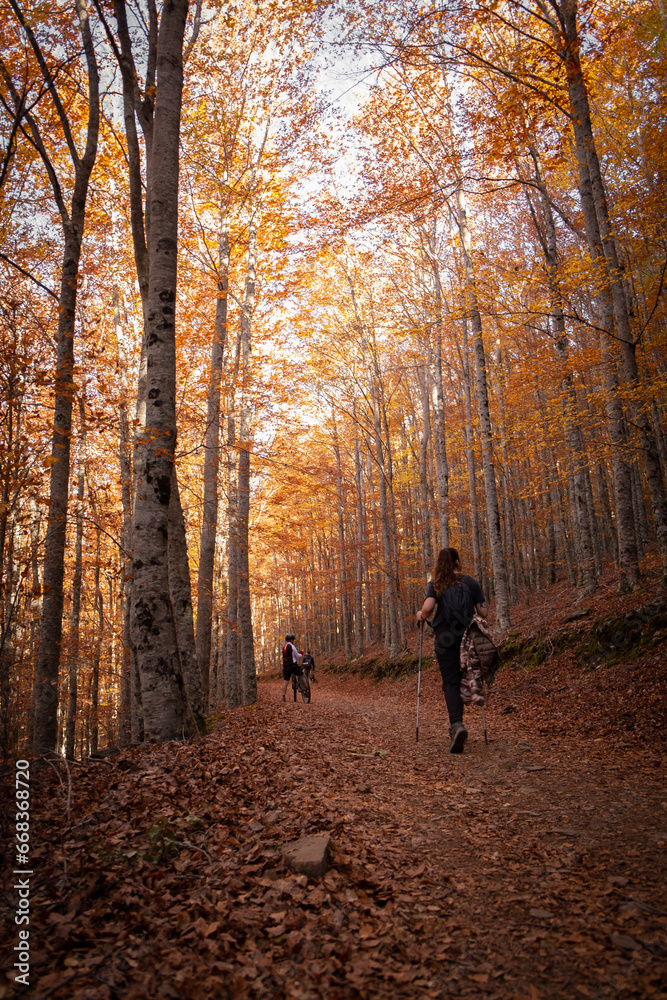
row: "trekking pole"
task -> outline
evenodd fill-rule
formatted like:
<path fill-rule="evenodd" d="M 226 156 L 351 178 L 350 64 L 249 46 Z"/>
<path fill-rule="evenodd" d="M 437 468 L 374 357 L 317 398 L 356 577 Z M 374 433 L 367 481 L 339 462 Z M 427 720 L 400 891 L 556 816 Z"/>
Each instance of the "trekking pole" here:
<path fill-rule="evenodd" d="M 484 735 L 485 744 L 489 745 L 488 744 L 487 731 L 486 727 L 485 714 L 485 707 L 483 704 L 481 707 L 482 711 L 482 715 Z"/>
<path fill-rule="evenodd" d="M 422 657 L 423 635 L 423 623 L 421 620 L 419 623 L 420 634 L 419 653 L 418 682 L 417 711 L 416 732 L 416 742 L 418 742 L 419 736 L 419 720 L 420 698 L 421 679 Z"/>

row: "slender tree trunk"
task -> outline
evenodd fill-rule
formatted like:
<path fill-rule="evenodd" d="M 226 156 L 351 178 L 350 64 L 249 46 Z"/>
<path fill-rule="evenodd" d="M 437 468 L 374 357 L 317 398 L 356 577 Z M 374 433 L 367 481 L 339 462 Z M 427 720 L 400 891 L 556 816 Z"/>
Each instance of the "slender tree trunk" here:
<path fill-rule="evenodd" d="M 401 588 L 400 567 L 400 550 L 398 538 L 398 526 L 394 490 L 393 463 L 391 441 L 384 395 L 384 389 L 381 382 L 379 386 L 378 398 L 386 442 L 386 480 L 388 488 L 389 508 L 390 519 L 389 523 L 392 557 L 393 588 L 396 608 L 396 623 L 398 630 L 399 649 L 407 648 L 404 608 Z"/>
<path fill-rule="evenodd" d="M 192 596 L 184 517 L 180 497 L 176 469 L 172 465 L 170 495 L 168 511 L 168 553 L 169 587 L 173 618 L 175 624 L 178 654 L 191 721 L 195 729 L 203 730 L 205 710 L 201 676 L 196 651 L 192 604 Z"/>
<path fill-rule="evenodd" d="M 215 590 L 217 611 L 216 612 L 217 630 L 215 642 L 212 646 L 211 656 L 215 665 L 216 685 L 211 690 L 211 696 L 214 708 L 225 704 L 226 698 L 226 680 L 225 676 L 226 654 L 226 630 L 223 620 L 223 611 L 226 607 L 227 597 L 227 579 L 225 575 L 225 569 L 227 562 L 227 536 L 224 530 L 224 518 L 223 511 L 219 510 L 217 517 L 216 546 L 216 583 Z"/>
<path fill-rule="evenodd" d="M 86 448 L 87 440 L 84 402 L 82 396 L 79 401 L 79 437 L 77 453 L 77 502 L 75 526 L 75 562 L 72 588 L 71 637 L 69 656 L 69 684 L 65 739 L 65 757 L 73 761 L 75 753 L 75 731 L 77 715 L 79 639 L 82 582 L 83 526 L 85 483 Z"/>
<path fill-rule="evenodd" d="M 347 565 L 344 520 L 344 501 L 342 483 L 342 473 L 338 438 L 334 415 L 333 419 L 334 425 L 334 452 L 336 460 L 337 477 L 336 481 L 338 506 L 337 514 L 338 525 L 339 574 L 341 598 L 341 618 L 343 646 L 347 661 L 352 659 L 352 645 L 349 624 L 349 615 L 347 585 Z"/>
<path fill-rule="evenodd" d="M 418 371 L 422 409 L 421 433 L 419 433 L 419 456 L 418 460 L 419 476 L 419 534 L 421 542 L 421 551 L 423 567 L 427 570 L 433 562 L 433 556 L 430 545 L 430 514 L 428 496 L 427 470 L 430 435 L 430 405 L 428 375 L 424 370 Z M 408 432 L 404 431 L 406 443 L 408 438 Z M 409 527 L 408 533 L 413 534 Z"/>
<path fill-rule="evenodd" d="M 137 672 L 136 653 L 131 640 L 130 627 L 132 572 L 132 450 L 129 419 L 129 372 L 127 332 L 127 323 L 125 313 L 121 318 L 119 292 L 114 288 L 113 299 L 119 381 L 119 459 L 121 483 L 122 525 L 122 561 L 123 569 L 121 583 L 122 646 L 120 703 L 119 710 L 119 745 L 126 745 L 133 737 L 132 716 L 132 676 Z"/>
<path fill-rule="evenodd" d="M 512 523 L 512 504 L 511 491 L 512 481 L 508 450 L 504 392 L 504 373 L 502 367 L 502 353 L 499 345 L 496 349 L 497 383 L 497 392 L 499 408 L 499 427 L 501 462 L 501 489 L 505 546 L 508 562 L 508 581 L 510 602 L 514 603 L 517 599 L 517 584 L 514 535 Z"/>
<path fill-rule="evenodd" d="M 580 568 L 584 594 L 592 593 L 598 587 L 594 563 L 593 545 L 586 515 L 585 476 L 587 465 L 575 388 L 569 367 L 567 338 L 559 274 L 559 260 L 556 228 L 550 204 L 542 177 L 539 154 L 533 144 L 529 148 L 535 167 L 535 175 L 544 227 L 544 234 L 532 210 L 532 203 L 527 195 L 534 223 L 543 247 L 550 292 L 551 322 L 555 348 L 562 365 L 562 381 L 564 392 L 565 429 L 572 463 L 572 485 L 571 494 L 575 507 L 572 518 L 580 557 Z"/>
<path fill-rule="evenodd" d="M 355 618 L 354 622 L 355 642 L 355 656 L 358 658 L 362 656 L 364 651 L 364 626 L 363 603 L 364 568 L 365 530 L 366 523 L 363 500 L 362 469 L 358 439 L 355 434 L 354 448 L 357 532 L 356 545 L 356 576 L 354 594 Z M 367 616 L 366 623 L 368 636 L 369 621 Z M 367 615 L 370 609 L 368 603 L 367 608 Z"/>
<path fill-rule="evenodd" d="M 628 460 L 629 446 L 619 392 L 618 378 L 607 335 L 601 333 L 600 338 L 603 383 L 605 387 L 605 405 L 608 429 L 612 450 L 611 459 L 618 546 L 617 550 L 620 579 L 619 590 L 623 592 L 635 586 L 639 577 L 638 560 L 632 503 L 632 490 L 630 465 Z M 606 297 L 601 292 L 598 298 L 608 305 Z M 599 321 L 604 325 L 606 316 Z"/>
<path fill-rule="evenodd" d="M 392 657 L 398 656 L 401 646 L 398 619 L 398 596 L 396 591 L 397 569 L 392 539 L 388 498 L 388 473 L 382 434 L 383 429 L 381 404 L 374 366 L 375 359 L 372 354 L 362 319 L 358 307 L 353 282 L 348 275 L 348 281 L 367 373 L 370 401 L 372 410 L 375 451 L 374 459 L 378 470 L 378 497 L 379 515 L 383 546 L 386 601 L 389 626 L 387 639 Z"/>
<path fill-rule="evenodd" d="M 377 558 L 376 557 L 373 575 L 373 586 L 370 585 L 370 566 L 369 570 L 368 604 L 369 612 L 369 619 L 372 631 L 368 642 L 382 642 L 381 613 L 381 592 L 380 588 L 381 576 Z M 370 502 L 371 520 L 373 539 L 372 551 L 377 553 L 379 546 L 379 536 L 376 505 L 372 471 L 372 459 L 369 453 L 367 460 L 366 480 Z"/>
<path fill-rule="evenodd" d="M 208 709 L 210 696 L 209 665 L 211 661 L 211 642 L 214 564 L 217 529 L 221 383 L 227 332 L 227 310 L 230 248 L 228 232 L 223 228 L 219 241 L 218 277 L 214 336 L 212 345 L 208 391 L 206 432 L 204 447 L 204 499 L 200 541 L 200 553 L 198 577 L 197 624 L 197 655 L 202 674 L 202 684 L 205 708 Z"/>
<path fill-rule="evenodd" d="M 467 214 L 462 187 L 459 183 L 457 191 L 458 223 L 465 270 L 465 310 L 473 330 L 473 347 L 476 370 L 476 386 L 482 448 L 482 462 L 484 474 L 487 517 L 487 532 L 490 545 L 497 618 L 500 628 L 507 629 L 510 624 L 507 572 L 500 528 L 500 518 L 493 455 L 493 446 L 486 373 L 486 363 L 482 332 L 482 321 L 478 306 Z"/>
<path fill-rule="evenodd" d="M 98 524 L 96 531 L 96 550 L 94 580 L 94 605 L 97 618 L 91 668 L 91 686 L 90 741 L 90 754 L 97 754 L 99 738 L 99 681 L 101 650 L 104 631 L 104 611 L 102 591 L 100 586 L 101 554 L 100 550 L 101 530 Z"/>
<path fill-rule="evenodd" d="M 431 393 L 433 438 L 437 484 L 439 544 L 440 548 L 448 547 L 450 543 L 449 506 L 449 469 L 446 446 L 444 395 L 442 373 L 442 292 L 439 268 L 435 255 L 435 246 L 433 245 L 431 257 L 434 277 L 436 318 L 435 327 L 435 351 L 429 346 L 431 381 Z"/>
<path fill-rule="evenodd" d="M 468 327 L 467 320 L 464 315 L 462 329 L 462 351 L 463 379 L 465 414 L 465 439 L 466 457 L 471 514 L 471 539 L 473 555 L 474 575 L 477 580 L 481 582 L 482 578 L 482 568 L 480 547 L 479 526 L 476 491 L 476 478 L 472 414 L 471 385 L 469 371 Z"/>
<path fill-rule="evenodd" d="M 227 457 L 227 468 L 226 472 L 228 504 L 227 516 L 228 526 L 228 579 L 226 645 L 226 666 L 225 673 L 226 701 L 227 707 L 239 707 L 242 703 L 242 680 L 240 666 L 240 646 L 238 628 L 238 503 L 235 417 L 231 408 L 228 404 Z"/>
<path fill-rule="evenodd" d="M 75 4 L 88 76 L 86 145 L 82 157 L 76 150 L 72 133 L 73 127 L 61 105 L 55 107 L 70 153 L 69 168 L 74 174 L 70 210 L 66 206 L 62 186 L 34 118 L 23 108 L 23 101 L 10 77 L 3 71 L 6 86 L 16 109 L 22 109 L 33 144 L 43 161 L 60 215 L 64 239 L 64 250 L 61 274 L 56 346 L 55 400 L 51 452 L 48 529 L 45 541 L 42 616 L 33 691 L 34 700 L 33 750 L 37 755 L 55 752 L 58 736 L 58 681 L 62 633 L 64 559 L 66 541 L 73 385 L 73 345 L 78 277 L 89 181 L 96 157 L 99 131 L 99 74 L 85 0 L 76 0 Z M 56 82 L 41 51 L 38 40 L 17 2 L 9 1 L 42 70 L 44 87 L 55 104 Z"/>
<path fill-rule="evenodd" d="M 251 417 L 252 413 L 251 358 L 251 340 L 255 298 L 257 254 L 257 218 L 254 214 L 249 227 L 247 268 L 244 303 L 241 321 L 242 396 L 240 412 L 238 478 L 237 557 L 237 594 L 238 622 L 241 644 L 241 672 L 242 698 L 244 706 L 257 702 L 257 686 L 250 588 L 249 563 L 250 460 L 250 452 L 252 444 Z"/>
<path fill-rule="evenodd" d="M 33 753 L 42 754 L 55 750 L 58 730 L 58 679 L 62 632 L 64 557 L 66 540 L 73 388 L 73 347 L 80 246 L 80 237 L 67 238 L 62 271 L 57 338 L 55 405 L 51 454 L 48 525 L 44 548 L 44 570 L 42 616 L 34 686 L 35 709 L 33 739 Z"/>

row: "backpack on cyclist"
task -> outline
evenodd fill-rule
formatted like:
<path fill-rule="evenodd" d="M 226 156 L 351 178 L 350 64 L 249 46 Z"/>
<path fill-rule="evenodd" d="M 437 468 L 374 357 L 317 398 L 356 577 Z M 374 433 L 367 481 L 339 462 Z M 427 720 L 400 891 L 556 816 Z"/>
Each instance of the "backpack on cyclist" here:
<path fill-rule="evenodd" d="M 292 647 L 290 643 L 286 643 L 284 647 L 282 652 L 283 666 L 284 669 L 292 669 L 293 663 L 293 656 Z"/>

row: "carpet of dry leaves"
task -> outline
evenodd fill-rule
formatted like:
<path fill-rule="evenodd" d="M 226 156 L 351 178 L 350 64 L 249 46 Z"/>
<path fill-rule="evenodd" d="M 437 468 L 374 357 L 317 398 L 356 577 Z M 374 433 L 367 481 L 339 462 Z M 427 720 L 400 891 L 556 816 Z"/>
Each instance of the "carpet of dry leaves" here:
<path fill-rule="evenodd" d="M 647 998 L 664 1000 L 667 949 L 665 880 L 667 828 L 664 715 L 658 698 L 639 726 L 641 678 L 656 676 L 664 694 L 664 649 L 639 662 L 577 673 L 566 658 L 527 673 L 502 670 L 486 714 L 490 742 L 485 746 L 479 710 L 468 714 L 470 737 L 463 756 L 448 754 L 443 694 L 432 666 L 423 675 L 419 743 L 415 742 L 416 677 L 382 683 L 321 673 L 310 705 L 281 701 L 279 679 L 261 681 L 257 706 L 226 712 L 211 735 L 197 742 L 137 748 L 107 760 L 35 775 L 32 862 L 36 875 L 31 922 L 32 976 L 29 992 L 13 983 L 12 877 L 3 881 L 2 908 L 10 933 L 3 935 L 1 996 L 61 1000 L 283 998 L 298 1000 L 365 998 Z M 281 864 L 281 847 L 302 834 L 327 831 L 332 835 L 332 867 L 321 880 L 292 875 Z"/>

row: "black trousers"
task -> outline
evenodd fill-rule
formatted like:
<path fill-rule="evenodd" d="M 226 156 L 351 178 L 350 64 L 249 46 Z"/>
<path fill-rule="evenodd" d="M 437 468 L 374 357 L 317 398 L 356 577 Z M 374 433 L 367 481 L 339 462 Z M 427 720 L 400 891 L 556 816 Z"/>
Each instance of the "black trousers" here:
<path fill-rule="evenodd" d="M 436 637 L 436 657 L 442 678 L 442 685 L 447 706 L 450 724 L 463 720 L 463 705 L 460 688 L 461 682 L 460 659 L 460 642 L 453 646 L 438 649 Z"/>

